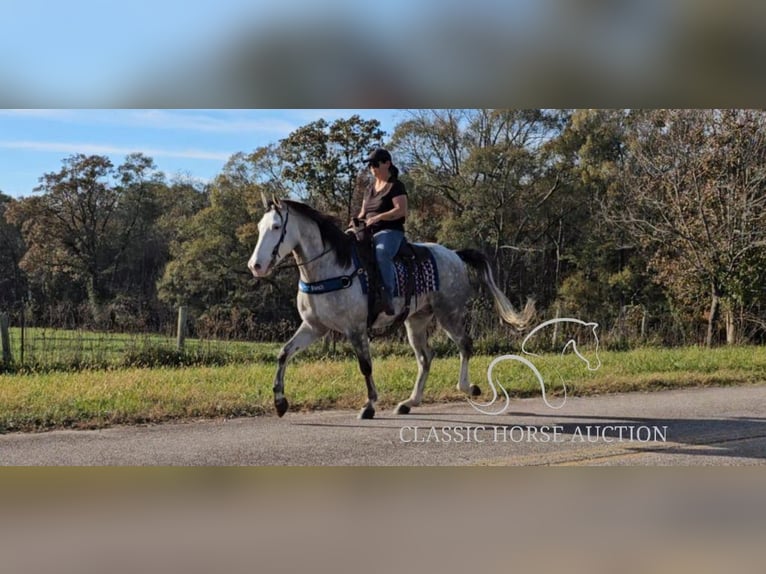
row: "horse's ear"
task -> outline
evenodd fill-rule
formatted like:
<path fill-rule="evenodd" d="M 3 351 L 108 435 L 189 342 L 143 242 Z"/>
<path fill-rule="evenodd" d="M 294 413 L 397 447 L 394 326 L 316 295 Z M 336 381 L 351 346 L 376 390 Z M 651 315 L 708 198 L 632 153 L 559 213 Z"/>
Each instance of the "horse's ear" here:
<path fill-rule="evenodd" d="M 272 193 L 272 204 L 278 208 L 281 208 L 281 203 L 279 199 L 275 197 Z"/>
<path fill-rule="evenodd" d="M 264 208 L 268 211 L 270 209 L 270 205 L 268 200 L 266 196 L 262 191 L 260 194 Z"/>

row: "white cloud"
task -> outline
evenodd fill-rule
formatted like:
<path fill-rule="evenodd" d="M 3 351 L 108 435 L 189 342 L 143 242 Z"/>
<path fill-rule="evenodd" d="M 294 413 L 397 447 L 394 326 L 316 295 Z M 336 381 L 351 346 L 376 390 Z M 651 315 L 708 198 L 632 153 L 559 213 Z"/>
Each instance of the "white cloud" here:
<path fill-rule="evenodd" d="M 175 112 L 164 110 L 137 110 L 131 113 L 128 121 L 146 127 L 151 127 L 159 129 L 176 129 L 206 132 L 266 132 L 287 135 L 298 127 L 295 123 L 267 116 L 262 118 L 248 117 L 253 112 L 245 113 L 240 113 L 229 111 L 217 112 L 216 115 L 201 113 Z"/>
<path fill-rule="evenodd" d="M 315 121 L 321 118 L 331 121 L 357 114 L 367 118 L 374 117 L 395 117 L 396 112 L 389 110 L 319 109 L 257 110 L 178 110 L 156 109 L 0 109 L 0 117 L 51 120 L 79 124 L 104 125 L 165 130 L 179 130 L 212 133 L 255 133 L 268 134 L 278 138 L 285 137 L 306 123 Z"/>
<path fill-rule="evenodd" d="M 227 161 L 234 152 L 224 152 L 194 149 L 175 150 L 171 149 L 161 149 L 139 146 L 127 147 L 88 143 L 60 142 L 32 141 L 0 141 L 0 148 L 13 149 L 21 149 L 40 152 L 66 153 L 71 154 L 80 153 L 88 155 L 126 155 L 139 152 L 151 157 L 168 157 L 218 161 Z"/>
<path fill-rule="evenodd" d="M 269 110 L 184 110 L 140 109 L 134 110 L 108 109 L 0 109 L 0 117 L 13 118 L 51 120 L 72 123 L 166 130 L 178 130 L 211 133 L 265 133 L 285 136 L 299 127 L 300 123 L 280 119 L 277 114 Z"/>
<path fill-rule="evenodd" d="M 21 118 L 70 120 L 74 118 L 76 110 L 58 109 L 0 109 L 0 117 Z"/>

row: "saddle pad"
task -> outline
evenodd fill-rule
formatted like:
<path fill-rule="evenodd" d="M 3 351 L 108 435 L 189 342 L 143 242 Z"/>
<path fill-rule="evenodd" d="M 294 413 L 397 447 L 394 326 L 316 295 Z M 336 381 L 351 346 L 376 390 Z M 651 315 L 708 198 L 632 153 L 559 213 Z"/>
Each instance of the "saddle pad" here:
<path fill-rule="evenodd" d="M 428 259 L 417 264 L 415 268 L 415 291 L 414 295 L 421 295 L 429 292 L 438 291 L 439 287 L 439 283 L 438 270 L 432 254 L 430 254 Z M 407 281 L 407 267 L 401 260 L 395 260 L 394 263 L 396 271 L 396 292 L 395 296 L 405 296 Z"/>
<path fill-rule="evenodd" d="M 429 253 L 429 258 L 417 264 L 415 270 L 415 295 L 420 295 L 439 290 L 439 275 L 435 260 L 432 253 Z M 396 291 L 394 295 L 397 297 L 404 296 L 407 283 L 407 265 L 397 258 L 394 262 L 396 274 Z M 368 291 L 368 284 L 366 270 L 360 276 L 363 291 L 366 295 Z"/>

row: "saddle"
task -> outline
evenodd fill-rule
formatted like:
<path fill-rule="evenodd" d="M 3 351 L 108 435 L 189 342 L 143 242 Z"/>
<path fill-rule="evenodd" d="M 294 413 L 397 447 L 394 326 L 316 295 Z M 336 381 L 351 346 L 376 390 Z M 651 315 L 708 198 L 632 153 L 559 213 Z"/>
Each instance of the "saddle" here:
<path fill-rule="evenodd" d="M 368 309 L 367 324 L 369 330 L 383 310 L 383 283 L 376 257 L 373 239 L 373 235 L 366 226 L 364 221 L 354 218 L 351 226 L 346 233 L 354 237 L 356 250 L 360 265 L 366 273 L 368 284 Z M 411 243 L 405 237 L 394 259 L 404 264 L 406 271 L 406 280 L 404 294 L 405 303 L 403 309 L 394 319 L 392 327 L 397 326 L 405 320 L 409 314 L 412 298 L 416 291 L 415 274 L 419 264 L 430 259 L 431 255 L 428 249 Z"/>

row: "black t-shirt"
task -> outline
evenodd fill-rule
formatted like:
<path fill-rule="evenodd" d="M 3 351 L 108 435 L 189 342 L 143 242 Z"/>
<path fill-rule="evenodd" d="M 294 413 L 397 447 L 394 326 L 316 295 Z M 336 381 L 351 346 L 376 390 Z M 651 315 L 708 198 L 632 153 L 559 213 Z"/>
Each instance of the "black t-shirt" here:
<path fill-rule="evenodd" d="M 399 180 L 395 180 L 388 191 L 384 193 L 375 193 L 374 184 L 370 186 L 364 196 L 365 208 L 364 217 L 382 214 L 394 209 L 393 198 L 400 196 L 406 196 L 407 194 L 404 184 Z M 371 226 L 372 232 L 375 233 L 379 231 L 390 229 L 404 231 L 405 217 L 394 220 L 385 220 L 379 221 Z"/>

